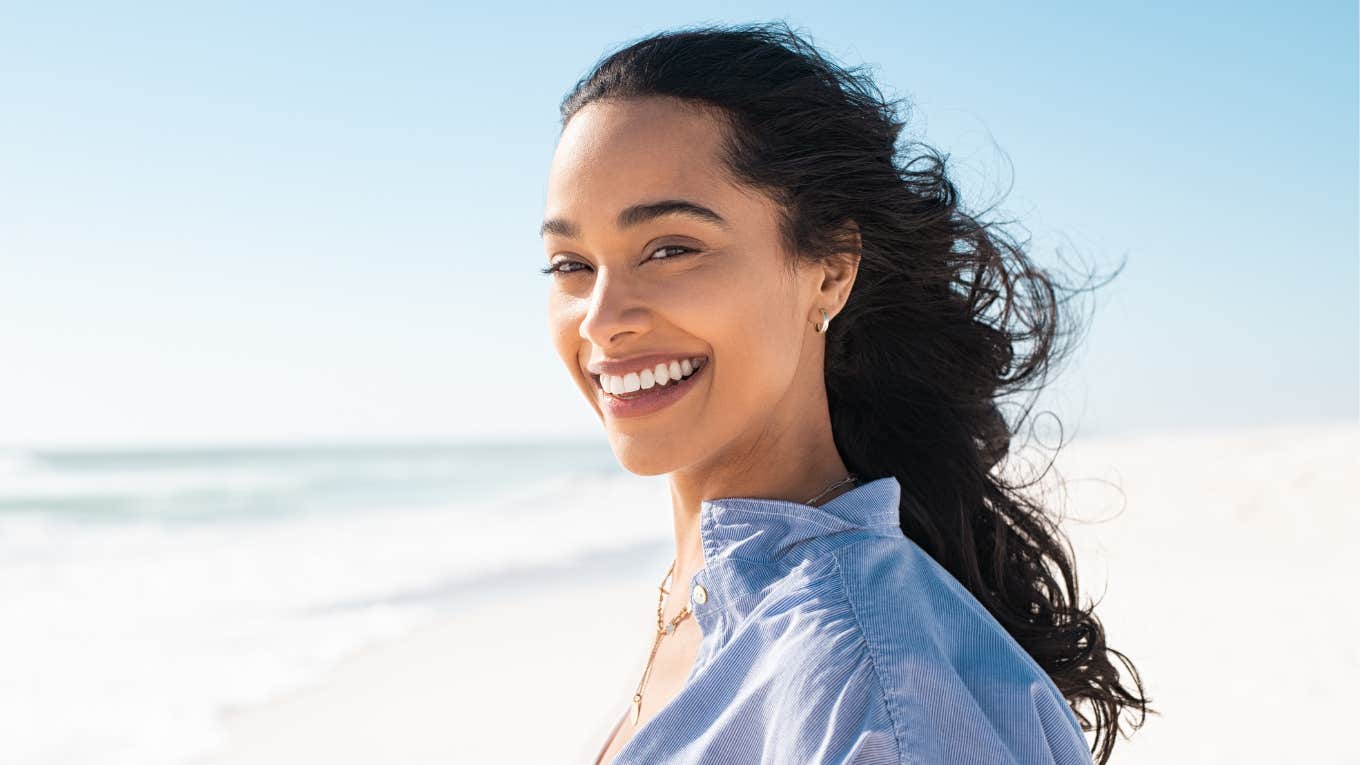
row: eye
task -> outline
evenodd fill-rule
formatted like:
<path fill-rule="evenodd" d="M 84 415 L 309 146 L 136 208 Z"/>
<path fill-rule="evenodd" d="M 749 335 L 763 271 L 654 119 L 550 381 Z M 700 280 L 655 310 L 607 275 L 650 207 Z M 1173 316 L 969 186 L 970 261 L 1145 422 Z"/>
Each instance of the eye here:
<path fill-rule="evenodd" d="M 577 261 L 567 259 L 563 259 L 554 262 L 548 266 L 539 269 L 541 273 L 550 275 L 554 273 L 567 274 L 574 273 L 588 268 L 588 266 Z M 665 245 L 652 250 L 653 256 L 647 260 L 665 260 L 674 259 L 688 253 L 698 251 L 692 248 L 680 245 Z M 675 250 L 680 251 L 675 254 L 657 258 L 654 254 L 664 250 Z M 568 266 L 580 266 L 580 268 L 568 268 Z"/>
<path fill-rule="evenodd" d="M 648 260 L 660 259 L 659 260 L 673 259 L 689 252 L 695 251 L 691 248 L 679 245 L 664 245 L 653 250 L 653 253 L 659 252 L 665 250 L 680 250 L 681 254 L 658 258 L 653 257 Z"/>
<path fill-rule="evenodd" d="M 562 273 L 572 273 L 581 269 L 564 269 L 563 266 L 574 265 L 580 265 L 584 267 L 581 263 L 567 259 L 563 259 L 554 262 L 546 267 L 539 269 L 541 273 L 545 274 Z"/>

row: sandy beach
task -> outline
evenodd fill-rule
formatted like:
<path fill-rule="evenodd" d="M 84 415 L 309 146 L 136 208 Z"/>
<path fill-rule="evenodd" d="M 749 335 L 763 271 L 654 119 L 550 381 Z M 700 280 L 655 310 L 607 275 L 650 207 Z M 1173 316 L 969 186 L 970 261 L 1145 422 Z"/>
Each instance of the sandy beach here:
<path fill-rule="evenodd" d="M 1115 763 L 1260 763 L 1303 760 L 1360 761 L 1360 747 L 1345 734 L 1354 683 L 1360 682 L 1360 648 L 1352 639 L 1360 624 L 1346 591 L 1356 557 L 1360 487 L 1360 425 L 1344 423 L 1216 432 L 1203 431 L 1075 441 L 1063 447 L 1056 466 L 1066 484 L 1065 525 L 1078 555 L 1083 601 L 1097 599 L 1110 644 L 1134 659 L 1159 715 L 1116 749 Z M 668 539 L 559 565 L 472 590 L 460 611 L 396 640 L 372 646 L 342 662 L 318 683 L 225 717 L 228 746 L 197 765 L 262 765 L 270 763 L 588 762 L 627 703 L 650 646 L 656 581 L 671 557 Z M 657 529 L 666 529 L 665 509 L 657 507 Z"/>
<path fill-rule="evenodd" d="M 322 683 L 286 695 L 265 706 L 226 715 L 229 749 L 200 764 L 326 762 L 331 763 L 588 762 L 630 697 L 655 628 L 645 617 L 656 601 L 651 563 L 669 555 L 666 545 L 652 545 L 608 559 L 546 568 L 513 583 L 488 584 L 487 594 L 470 596 L 466 610 L 390 643 L 369 647 L 341 663 Z"/>

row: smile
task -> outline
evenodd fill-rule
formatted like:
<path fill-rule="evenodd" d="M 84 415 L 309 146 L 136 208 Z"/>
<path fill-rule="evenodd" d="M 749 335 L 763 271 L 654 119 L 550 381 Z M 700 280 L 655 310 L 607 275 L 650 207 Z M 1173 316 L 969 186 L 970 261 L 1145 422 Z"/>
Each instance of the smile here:
<path fill-rule="evenodd" d="M 632 417 L 651 413 L 667 407 L 679 400 L 711 364 L 706 357 L 695 357 L 691 359 L 678 360 L 636 373 L 619 376 L 603 374 L 594 376 L 602 407 L 612 415 L 618 417 Z M 605 385 L 609 385 L 612 390 L 606 390 Z"/>

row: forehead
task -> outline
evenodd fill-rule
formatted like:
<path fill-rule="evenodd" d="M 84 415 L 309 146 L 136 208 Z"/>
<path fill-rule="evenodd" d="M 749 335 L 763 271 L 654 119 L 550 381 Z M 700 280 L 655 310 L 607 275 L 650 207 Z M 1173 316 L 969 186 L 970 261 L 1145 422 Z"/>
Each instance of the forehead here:
<path fill-rule="evenodd" d="M 719 151 L 722 139 L 721 124 L 712 113 L 670 97 L 596 101 L 578 111 L 564 128 L 553 157 L 548 184 L 548 207 L 551 212 L 578 218 L 609 214 L 640 199 L 656 196 L 675 196 L 718 204 L 725 195 L 737 192 L 723 173 Z"/>

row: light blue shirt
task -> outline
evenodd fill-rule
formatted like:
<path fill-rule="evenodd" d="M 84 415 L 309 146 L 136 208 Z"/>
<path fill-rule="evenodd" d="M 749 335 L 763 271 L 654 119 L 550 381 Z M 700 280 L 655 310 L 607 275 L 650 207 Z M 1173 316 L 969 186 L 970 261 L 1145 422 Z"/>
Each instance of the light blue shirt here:
<path fill-rule="evenodd" d="M 701 503 L 700 520 L 704 565 L 692 578 L 689 605 L 702 632 L 701 646 L 685 687 L 637 730 L 613 761 L 616 765 L 745 764 L 939 765 L 1000 764 L 1088 765 L 1093 761 L 1076 717 L 1044 671 L 965 588 L 906 535 L 899 526 L 900 484 L 891 476 L 868 481 L 816 507 L 789 501 L 753 498 L 721 498 Z"/>

